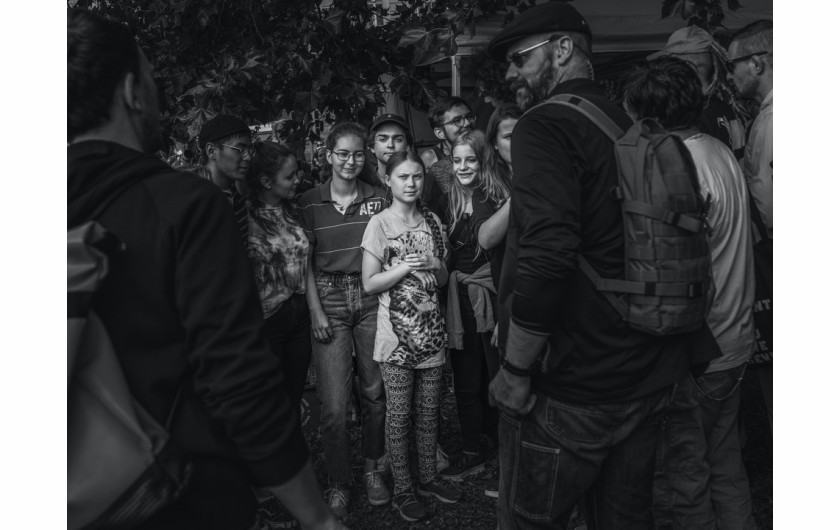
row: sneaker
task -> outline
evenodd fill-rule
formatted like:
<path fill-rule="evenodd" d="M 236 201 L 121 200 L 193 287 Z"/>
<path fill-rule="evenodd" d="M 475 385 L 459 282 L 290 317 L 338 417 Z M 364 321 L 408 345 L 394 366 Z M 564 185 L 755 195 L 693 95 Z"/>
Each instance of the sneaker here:
<path fill-rule="evenodd" d="M 381 458 L 377 460 L 376 466 L 376 470 L 379 471 L 383 479 L 386 480 L 392 476 L 391 464 L 391 460 L 387 451 Z"/>
<path fill-rule="evenodd" d="M 336 486 L 328 488 L 325 493 L 326 501 L 329 507 L 338 518 L 342 518 L 346 517 L 348 513 L 349 493 L 349 488 L 341 485 L 336 485 Z"/>
<path fill-rule="evenodd" d="M 265 530 L 290 529 L 298 529 L 299 525 L 296 519 L 289 513 L 278 499 L 272 496 L 271 497 L 259 500 L 257 511 L 258 528 Z"/>
<path fill-rule="evenodd" d="M 461 454 L 450 467 L 440 472 L 440 477 L 447 480 L 460 481 L 469 476 L 482 472 L 484 468 L 485 457 L 481 454 L 467 451 L 463 451 Z"/>
<path fill-rule="evenodd" d="M 414 522 L 429 518 L 431 514 L 427 507 L 419 501 L 412 491 L 408 491 L 394 496 L 392 504 L 397 510 L 403 519 L 410 522 Z"/>
<path fill-rule="evenodd" d="M 386 487 L 380 471 L 374 470 L 364 474 L 364 479 L 365 487 L 369 503 L 374 506 L 378 506 L 386 504 L 390 501 L 390 493 Z"/>
<path fill-rule="evenodd" d="M 436 497 L 439 501 L 450 504 L 458 502 L 462 497 L 461 491 L 455 487 L 437 478 L 425 484 L 420 484 L 417 490 L 418 494 L 427 497 Z"/>
<path fill-rule="evenodd" d="M 485 496 L 492 498 L 499 498 L 499 473 L 497 468 L 493 473 L 490 479 L 486 482 L 484 492 Z"/>

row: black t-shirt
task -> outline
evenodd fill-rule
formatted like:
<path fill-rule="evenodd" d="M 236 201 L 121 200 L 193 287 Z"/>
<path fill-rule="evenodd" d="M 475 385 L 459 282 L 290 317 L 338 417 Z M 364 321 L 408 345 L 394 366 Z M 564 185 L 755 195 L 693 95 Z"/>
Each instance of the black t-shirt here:
<path fill-rule="evenodd" d="M 490 217 L 496 213 L 501 205 L 497 205 L 487 198 L 483 187 L 479 187 L 473 193 L 472 199 L 473 213 L 471 221 L 473 236 L 477 242 L 480 228 Z M 486 250 L 489 256 L 492 276 L 494 284 L 498 291 L 501 269 L 505 253 L 506 236 L 494 247 Z"/>
<path fill-rule="evenodd" d="M 472 224 L 472 216 L 468 214 L 464 214 L 455 224 L 453 229 L 450 233 L 449 240 L 451 251 L 448 269 L 450 271 L 457 270 L 466 274 L 472 274 L 482 266 L 488 262 L 488 254 L 478 246 L 476 238 L 471 228 Z"/>

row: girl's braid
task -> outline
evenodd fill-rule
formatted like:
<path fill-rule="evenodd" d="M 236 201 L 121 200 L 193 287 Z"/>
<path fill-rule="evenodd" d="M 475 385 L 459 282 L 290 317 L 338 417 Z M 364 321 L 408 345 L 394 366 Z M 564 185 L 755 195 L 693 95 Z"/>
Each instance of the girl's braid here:
<path fill-rule="evenodd" d="M 429 208 L 421 205 L 421 212 L 424 218 L 431 229 L 434 240 L 434 245 L 439 259 L 443 263 L 445 252 L 445 244 L 442 237 L 441 230 L 434 216 Z"/>

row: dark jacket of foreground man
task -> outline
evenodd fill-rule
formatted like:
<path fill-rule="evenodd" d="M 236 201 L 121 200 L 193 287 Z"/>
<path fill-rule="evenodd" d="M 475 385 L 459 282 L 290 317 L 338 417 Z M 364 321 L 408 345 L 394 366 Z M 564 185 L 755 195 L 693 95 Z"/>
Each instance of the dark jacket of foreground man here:
<path fill-rule="evenodd" d="M 185 497 L 158 521 L 191 526 L 197 521 L 178 520 L 179 504 L 184 513 L 205 513 L 213 528 L 247 527 L 257 509 L 250 485 L 278 485 L 292 478 L 306 463 L 308 451 L 289 397 L 281 390 L 283 382 L 280 366 L 261 334 L 262 314 L 250 267 L 231 208 L 224 197 L 211 183 L 188 173 L 177 172 L 155 157 L 107 141 L 88 141 L 68 146 L 68 228 L 89 219 L 96 206 L 118 194 L 98 220 L 124 243 L 127 250 L 111 260 L 111 270 L 93 305 L 110 333 L 133 395 L 161 424 L 165 423 L 177 394 L 181 392 L 171 428 L 173 441 L 191 454 L 196 469 Z"/>

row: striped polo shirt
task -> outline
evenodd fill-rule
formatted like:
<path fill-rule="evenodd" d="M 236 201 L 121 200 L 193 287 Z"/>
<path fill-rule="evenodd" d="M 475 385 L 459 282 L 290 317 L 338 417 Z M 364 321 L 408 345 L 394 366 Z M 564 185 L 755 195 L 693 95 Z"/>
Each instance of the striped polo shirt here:
<path fill-rule="evenodd" d="M 332 176 L 326 182 L 305 192 L 300 198 L 299 209 L 301 216 L 301 224 L 313 248 L 315 265 L 315 271 L 334 273 L 357 274 L 361 272 L 362 253 L 361 244 L 364 233 L 370 218 L 387 207 L 382 188 L 375 188 L 357 179 L 358 195 L 342 215 L 336 208 L 330 192 Z"/>

